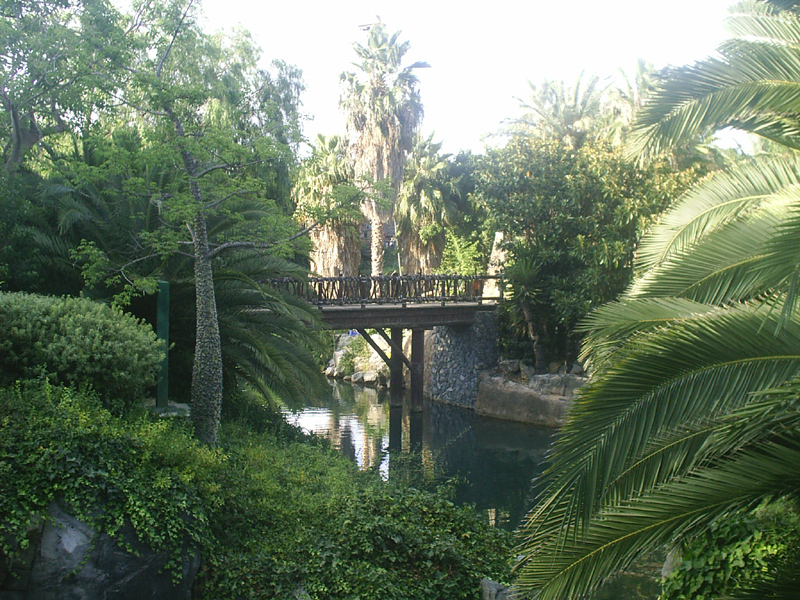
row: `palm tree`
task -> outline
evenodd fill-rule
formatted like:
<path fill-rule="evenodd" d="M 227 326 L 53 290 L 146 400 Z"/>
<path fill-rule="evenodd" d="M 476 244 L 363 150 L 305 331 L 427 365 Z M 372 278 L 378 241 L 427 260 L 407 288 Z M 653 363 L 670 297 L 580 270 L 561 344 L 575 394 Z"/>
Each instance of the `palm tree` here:
<path fill-rule="evenodd" d="M 582 355 L 593 371 L 592 381 L 582 390 L 550 458 L 551 464 L 539 485 L 538 502 L 521 528 L 521 560 L 516 569 L 518 588 L 541 599 L 582 597 L 644 552 L 665 545 L 674 547 L 734 512 L 786 497 L 800 498 L 800 313 L 797 309 L 800 280 L 800 157 L 766 156 L 714 175 L 685 194 L 643 241 L 636 263 L 637 277 L 621 299 L 597 311 L 582 325 L 587 335 Z M 728 24 L 737 38 L 722 45 L 719 56 L 674 71 L 643 109 L 636 134 L 636 150 L 647 155 L 670 148 L 710 129 L 735 126 L 797 149 L 800 145 L 800 100 L 795 90 L 800 82 L 800 15 L 764 1 L 739 4 Z M 800 575 L 798 549 L 790 546 L 780 566 L 764 575 L 772 598 L 795 598 Z"/>
<path fill-rule="evenodd" d="M 397 193 L 403 179 L 406 156 L 412 149 L 423 112 L 414 69 L 428 67 L 427 63 L 419 62 L 404 67 L 402 63 L 409 48 L 409 42 L 398 43 L 399 32 L 388 36 L 382 24 L 378 23 L 370 28 L 367 46 L 355 45 L 356 52 L 361 60 L 357 72 L 342 73 L 343 96 L 340 105 L 346 115 L 350 157 L 353 162 L 356 176 L 378 182 L 389 179 L 392 191 L 386 203 L 372 198 L 364 204 L 364 212 L 371 225 L 371 275 L 382 275 L 385 239 L 384 225 L 392 215 Z"/>
<path fill-rule="evenodd" d="M 361 257 L 359 228 L 362 220 L 359 208 L 362 193 L 355 187 L 355 177 L 352 166 L 346 155 L 347 144 L 344 139 L 337 135 L 327 136 L 319 135 L 311 157 L 302 165 L 293 192 L 299 218 L 307 224 L 318 222 L 323 223 L 309 232 L 313 247 L 310 257 L 312 270 L 322 277 L 347 276 L 357 276 Z"/>
<path fill-rule="evenodd" d="M 439 268 L 446 239 L 444 226 L 449 222 L 457 208 L 454 200 L 457 192 L 454 182 L 449 174 L 449 155 L 440 155 L 441 143 L 433 143 L 431 134 L 427 139 L 419 135 L 406 167 L 406 177 L 403 181 L 398 194 L 394 215 L 401 270 L 404 274 L 431 273 Z"/>
<path fill-rule="evenodd" d="M 516 127 L 523 126 L 527 131 L 538 132 L 544 137 L 558 139 L 577 149 L 585 143 L 601 115 L 604 89 L 601 85 L 600 77 L 596 74 L 589 77 L 588 81 L 584 81 L 584 73 L 581 73 L 571 88 L 567 88 L 563 81 L 545 81 L 538 86 L 528 82 L 532 92 L 529 101 L 521 101 L 521 108 L 527 112 L 513 123 Z"/>

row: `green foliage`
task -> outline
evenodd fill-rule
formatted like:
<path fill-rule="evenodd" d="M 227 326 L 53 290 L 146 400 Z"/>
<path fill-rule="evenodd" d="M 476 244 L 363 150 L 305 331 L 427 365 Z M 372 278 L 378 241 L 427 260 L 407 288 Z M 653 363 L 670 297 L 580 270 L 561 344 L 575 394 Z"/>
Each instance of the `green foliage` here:
<path fill-rule="evenodd" d="M 368 474 L 355 472 L 350 464 L 335 455 L 312 446 L 295 444 L 283 451 L 270 439 L 249 437 L 239 428 L 230 428 L 225 432 L 231 454 L 227 476 L 225 508 L 213 522 L 215 532 L 225 543 L 208 563 L 200 586 L 202 598 L 291 598 L 302 587 L 313 599 L 377 598 L 400 599 L 425 597 L 434 599 L 477 598 L 480 579 L 488 575 L 500 579 L 508 576 L 509 535 L 485 525 L 470 507 L 457 508 L 444 496 L 388 484 Z"/>
<path fill-rule="evenodd" d="M 663 589 L 659 600 L 710 600 L 727 596 L 733 591 L 763 577 L 770 569 L 776 556 L 782 555 L 790 543 L 796 544 L 800 535 L 798 516 L 792 506 L 784 501 L 775 505 L 762 507 L 753 512 L 728 515 L 712 523 L 706 531 L 684 542 L 672 573 L 663 581 Z"/>
<path fill-rule="evenodd" d="M 199 598 L 230 599 L 293 598 L 296 591 L 304 588 L 313 599 L 386 598 L 477 598 L 480 579 L 485 576 L 506 580 L 508 576 L 509 534 L 486 525 L 470 507 L 455 507 L 446 496 L 385 483 L 373 475 L 357 472 L 350 461 L 318 444 L 298 443 L 306 438 L 268 408 L 252 402 L 239 402 L 235 421 L 222 427 L 222 449 L 212 450 L 195 441 L 184 424 L 141 416 L 118 419 L 102 408 L 93 394 L 34 382 L 0 390 L 0 551 L 7 556 L 26 546 L 29 526 L 46 515 L 48 505 L 55 500 L 68 512 L 117 538 L 122 526 L 129 522 L 140 540 L 158 550 L 173 551 L 173 568 L 187 539 L 201 548 L 203 564 L 197 587 Z"/>
<path fill-rule="evenodd" d="M 38 519 L 46 517 L 48 505 L 56 501 L 69 513 L 116 537 L 124 523 L 131 524 L 138 538 L 157 550 L 166 549 L 173 551 L 171 567 L 178 567 L 177 560 L 186 538 L 198 545 L 208 545 L 208 510 L 214 507 L 219 485 L 213 476 L 222 469 L 225 461 L 221 454 L 203 447 L 186 431 L 162 420 L 154 424 L 143 418 L 121 421 L 102 408 L 93 394 L 33 382 L 0 390 L 0 551 L 9 556 L 26 544 L 27 529 Z"/>
<path fill-rule="evenodd" d="M 523 526 L 517 585 L 542 600 L 587 596 L 606 578 L 627 567 L 636 557 L 662 545 L 682 544 L 697 565 L 682 582 L 694 588 L 703 579 L 713 589 L 732 563 L 745 567 L 738 581 L 744 587 L 725 592 L 739 598 L 796 598 L 800 573 L 800 545 L 793 541 L 778 550 L 767 571 L 761 568 L 762 541 L 724 526 L 726 517 L 773 501 L 800 498 L 800 314 L 798 310 L 799 248 L 798 159 L 789 153 L 739 162 L 697 184 L 672 206 L 641 244 L 635 279 L 622 298 L 593 312 L 585 323 L 584 357 L 591 360 L 592 379 L 581 391 L 551 455 L 551 465 L 542 477 L 538 503 Z M 798 148 L 796 100 L 800 22 L 796 12 L 778 12 L 766 2 L 743 2 L 730 24 L 737 38 L 724 43 L 716 57 L 671 72 L 639 121 L 639 148 L 651 154 L 686 141 L 697 134 L 720 126 L 739 126 L 792 148 Z M 694 553 L 692 539 L 710 535 Z"/>
<path fill-rule="evenodd" d="M 484 260 L 482 252 L 479 246 L 479 240 L 469 240 L 452 231 L 447 231 L 445 244 L 440 265 L 436 272 L 440 273 L 477 274 L 484 272 Z"/>
<path fill-rule="evenodd" d="M 356 366 L 356 360 L 360 359 L 365 360 L 371 356 L 372 350 L 364 338 L 359 335 L 353 339 L 346 347 L 342 356 L 339 362 L 339 371 L 344 375 L 351 375 L 355 372 Z"/>
<path fill-rule="evenodd" d="M 119 310 L 86 299 L 45 297 L 20 293 L 0 293 L 0 326 L 4 333 L 0 346 L 0 381 L 6 385 L 19 379 L 36 378 L 49 378 L 51 382 L 92 388 L 99 394 L 107 408 L 119 413 L 143 400 L 149 387 L 155 385 L 164 348 L 150 327 Z"/>
<path fill-rule="evenodd" d="M 614 298 L 625 288 L 632 276 L 633 253 L 643 232 L 656 216 L 692 179 L 691 173 L 674 174 L 664 164 L 641 168 L 624 159 L 620 151 L 602 143 L 586 142 L 577 150 L 556 140 L 544 140 L 533 137 L 514 136 L 504 148 L 490 151 L 477 169 L 476 199 L 491 216 L 488 227 L 505 232 L 514 256 L 536 265 L 539 293 L 534 328 L 548 352 L 562 356 L 567 341 L 573 334 L 576 323 L 592 309 Z"/>

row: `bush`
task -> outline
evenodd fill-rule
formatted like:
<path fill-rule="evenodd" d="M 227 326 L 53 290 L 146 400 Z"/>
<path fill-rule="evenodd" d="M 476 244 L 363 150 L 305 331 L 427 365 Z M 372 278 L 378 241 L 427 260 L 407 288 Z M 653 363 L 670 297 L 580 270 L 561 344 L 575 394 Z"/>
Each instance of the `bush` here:
<path fill-rule="evenodd" d="M 362 598 L 446 600 L 478 597 L 482 577 L 507 578 L 511 553 L 511 534 L 486 525 L 471 507 L 457 507 L 444 495 L 384 482 L 372 474 L 357 472 L 351 463 L 339 455 L 314 446 L 293 443 L 288 445 L 264 436 L 254 437 L 239 427 L 226 426 L 222 437 L 230 456 L 222 490 L 226 500 L 210 523 L 222 543 L 207 563 L 199 587 L 200 597 L 218 600 L 245 598 L 295 598 L 301 588 L 314 600 Z"/>
<path fill-rule="evenodd" d="M 726 597 L 735 590 L 756 583 L 765 578 L 774 563 L 784 555 L 789 546 L 796 546 L 800 540 L 800 518 L 796 505 L 785 500 L 780 500 L 772 504 L 765 504 L 754 511 L 731 514 L 714 521 L 706 531 L 694 537 L 683 547 L 672 573 L 664 580 L 660 600 L 699 600 Z"/>
<path fill-rule="evenodd" d="M 353 464 L 335 452 L 270 433 L 256 435 L 240 423 L 226 423 L 221 433 L 222 449 L 213 450 L 200 445 L 180 422 L 156 421 L 144 411 L 121 420 L 108 413 L 92 393 L 54 387 L 46 382 L 29 382 L 0 390 L 0 560 L 25 544 L 29 523 L 46 515 L 48 505 L 55 500 L 68 512 L 115 537 L 124 523 L 130 523 L 140 540 L 157 550 L 170 549 L 176 560 L 187 538 L 200 547 L 203 560 L 195 597 L 221 600 L 292 598 L 302 588 L 315 600 L 360 598 L 444 600 L 479 597 L 480 579 L 487 576 L 502 580 L 508 577 L 511 535 L 490 527 L 469 507 L 456 507 L 446 496 L 384 482 L 372 475 L 358 472 Z"/>
<path fill-rule="evenodd" d="M 142 400 L 148 388 L 156 383 L 164 348 L 150 326 L 117 309 L 85 299 L 48 297 L 19 293 L 0 293 L 0 328 L 4 332 L 0 344 L 0 385 L 6 385 L 19 379 L 48 378 L 53 384 L 90 387 L 98 393 L 106 407 L 118 413 L 130 408 L 134 402 Z"/>
<path fill-rule="evenodd" d="M 20 547 L 25 547 L 28 526 L 39 518 L 46 518 L 48 505 L 56 500 L 68 513 L 115 537 L 125 523 L 130 523 L 139 539 L 156 550 L 171 549 L 174 568 L 186 538 L 198 546 L 209 546 L 207 513 L 213 508 L 218 487 L 216 479 L 225 466 L 222 454 L 199 444 L 189 433 L 163 420 L 153 423 L 144 417 L 122 421 L 101 407 L 94 393 L 56 388 L 45 382 L 28 382 L 0 390 L 0 555 L 12 555 Z"/>

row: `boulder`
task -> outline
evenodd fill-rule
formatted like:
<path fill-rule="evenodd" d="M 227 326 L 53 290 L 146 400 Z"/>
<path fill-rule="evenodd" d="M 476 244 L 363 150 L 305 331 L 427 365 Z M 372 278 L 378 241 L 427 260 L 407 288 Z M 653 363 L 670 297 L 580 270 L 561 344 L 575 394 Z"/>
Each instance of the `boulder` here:
<path fill-rule="evenodd" d="M 484 370 L 480 376 L 475 412 L 484 416 L 548 427 L 559 427 L 564 423 L 568 407 L 575 390 L 588 380 L 587 378 L 570 375 L 534 375 L 525 383 L 516 382 Z"/>
<path fill-rule="evenodd" d="M 363 373 L 362 382 L 364 385 L 373 386 L 377 386 L 380 382 L 380 377 L 378 371 L 374 370 L 370 370 Z"/>
<path fill-rule="evenodd" d="M 481 581 L 481 600 L 510 600 L 510 588 L 504 585 L 486 578 Z"/>
<path fill-rule="evenodd" d="M 512 359 L 499 360 L 498 367 L 499 371 L 507 375 L 515 374 L 520 372 L 520 361 Z"/>
<path fill-rule="evenodd" d="M 138 540 L 131 526 L 127 524 L 120 529 L 122 540 L 133 552 L 123 549 L 117 541 L 106 534 L 96 532 L 91 525 L 76 519 L 53 502 L 48 509 L 48 518 L 36 535 L 29 536 L 33 551 L 27 554 L 26 564 L 15 564 L 13 573 L 0 580 L 0 598 L 7 599 L 17 598 L 44 600 L 131 599 L 147 598 L 153 600 L 167 599 L 190 600 L 191 587 L 200 565 L 200 552 L 185 545 L 180 558 L 180 583 L 173 582 L 172 572 L 164 569 L 170 558 L 169 551 L 156 552 Z"/>

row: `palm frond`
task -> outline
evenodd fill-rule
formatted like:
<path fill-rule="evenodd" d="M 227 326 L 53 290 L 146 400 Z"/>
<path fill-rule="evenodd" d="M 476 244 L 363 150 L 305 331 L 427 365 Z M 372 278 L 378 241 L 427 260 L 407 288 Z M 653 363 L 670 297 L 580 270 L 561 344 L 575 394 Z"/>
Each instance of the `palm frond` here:
<path fill-rule="evenodd" d="M 787 273 L 786 260 L 782 264 L 772 260 L 772 269 L 766 269 L 765 260 L 769 255 L 767 245 L 772 239 L 777 226 L 784 221 L 792 205 L 800 200 L 800 187 L 786 190 L 780 196 L 774 197 L 769 205 L 754 213 L 715 229 L 683 252 L 673 255 L 637 279 L 625 293 L 626 297 L 668 296 L 689 298 L 703 303 L 718 304 L 755 298 L 786 279 Z"/>
<path fill-rule="evenodd" d="M 746 11 L 731 18 L 730 25 L 733 32 L 741 37 L 726 42 L 719 47 L 718 56 L 673 71 L 653 94 L 640 112 L 631 148 L 632 154 L 655 154 L 667 147 L 675 146 L 704 131 L 732 126 L 761 135 L 797 149 L 800 124 L 796 116 L 800 93 L 800 17 L 793 12 L 764 10 L 753 4 L 746 4 L 741 7 Z"/>
<path fill-rule="evenodd" d="M 735 169 L 718 173 L 692 188 L 677 201 L 643 239 L 637 252 L 636 269 L 640 273 L 652 268 L 675 253 L 679 253 L 690 247 L 710 231 L 757 209 L 773 195 L 788 187 L 800 184 L 800 157 L 767 157 L 741 164 Z"/>
<path fill-rule="evenodd" d="M 701 468 L 679 481 L 667 483 L 649 494 L 600 511 L 593 519 L 587 534 L 563 543 L 551 537 L 545 540 L 524 540 L 519 549 L 528 559 L 518 565 L 516 585 L 520 591 L 536 593 L 537 600 L 551 600 L 581 597 L 593 591 L 613 574 L 626 567 L 641 553 L 669 543 L 702 527 L 732 510 L 752 508 L 764 500 L 800 492 L 800 478 L 795 467 L 800 463 L 800 439 L 777 437 L 769 443 L 744 450 L 713 465 Z"/>
<path fill-rule="evenodd" d="M 652 442 L 718 417 L 746 404 L 754 392 L 774 387 L 794 377 L 800 370 L 800 326 L 795 322 L 778 336 L 760 335 L 766 321 L 774 323 L 778 315 L 766 315 L 755 306 L 733 308 L 685 319 L 669 327 L 634 337 L 629 344 L 621 346 L 580 392 L 571 409 L 570 417 L 549 457 L 551 464 L 538 483 L 542 492 L 524 527 L 532 535 L 549 535 L 558 530 L 565 540 L 586 527 L 593 513 L 607 501 L 607 489 L 627 469 L 652 450 Z M 676 467 L 659 467 L 660 477 L 677 473 Z M 676 445 L 673 461 L 689 465 Z M 660 361 L 653 361 L 654 356 L 665 357 Z"/>

